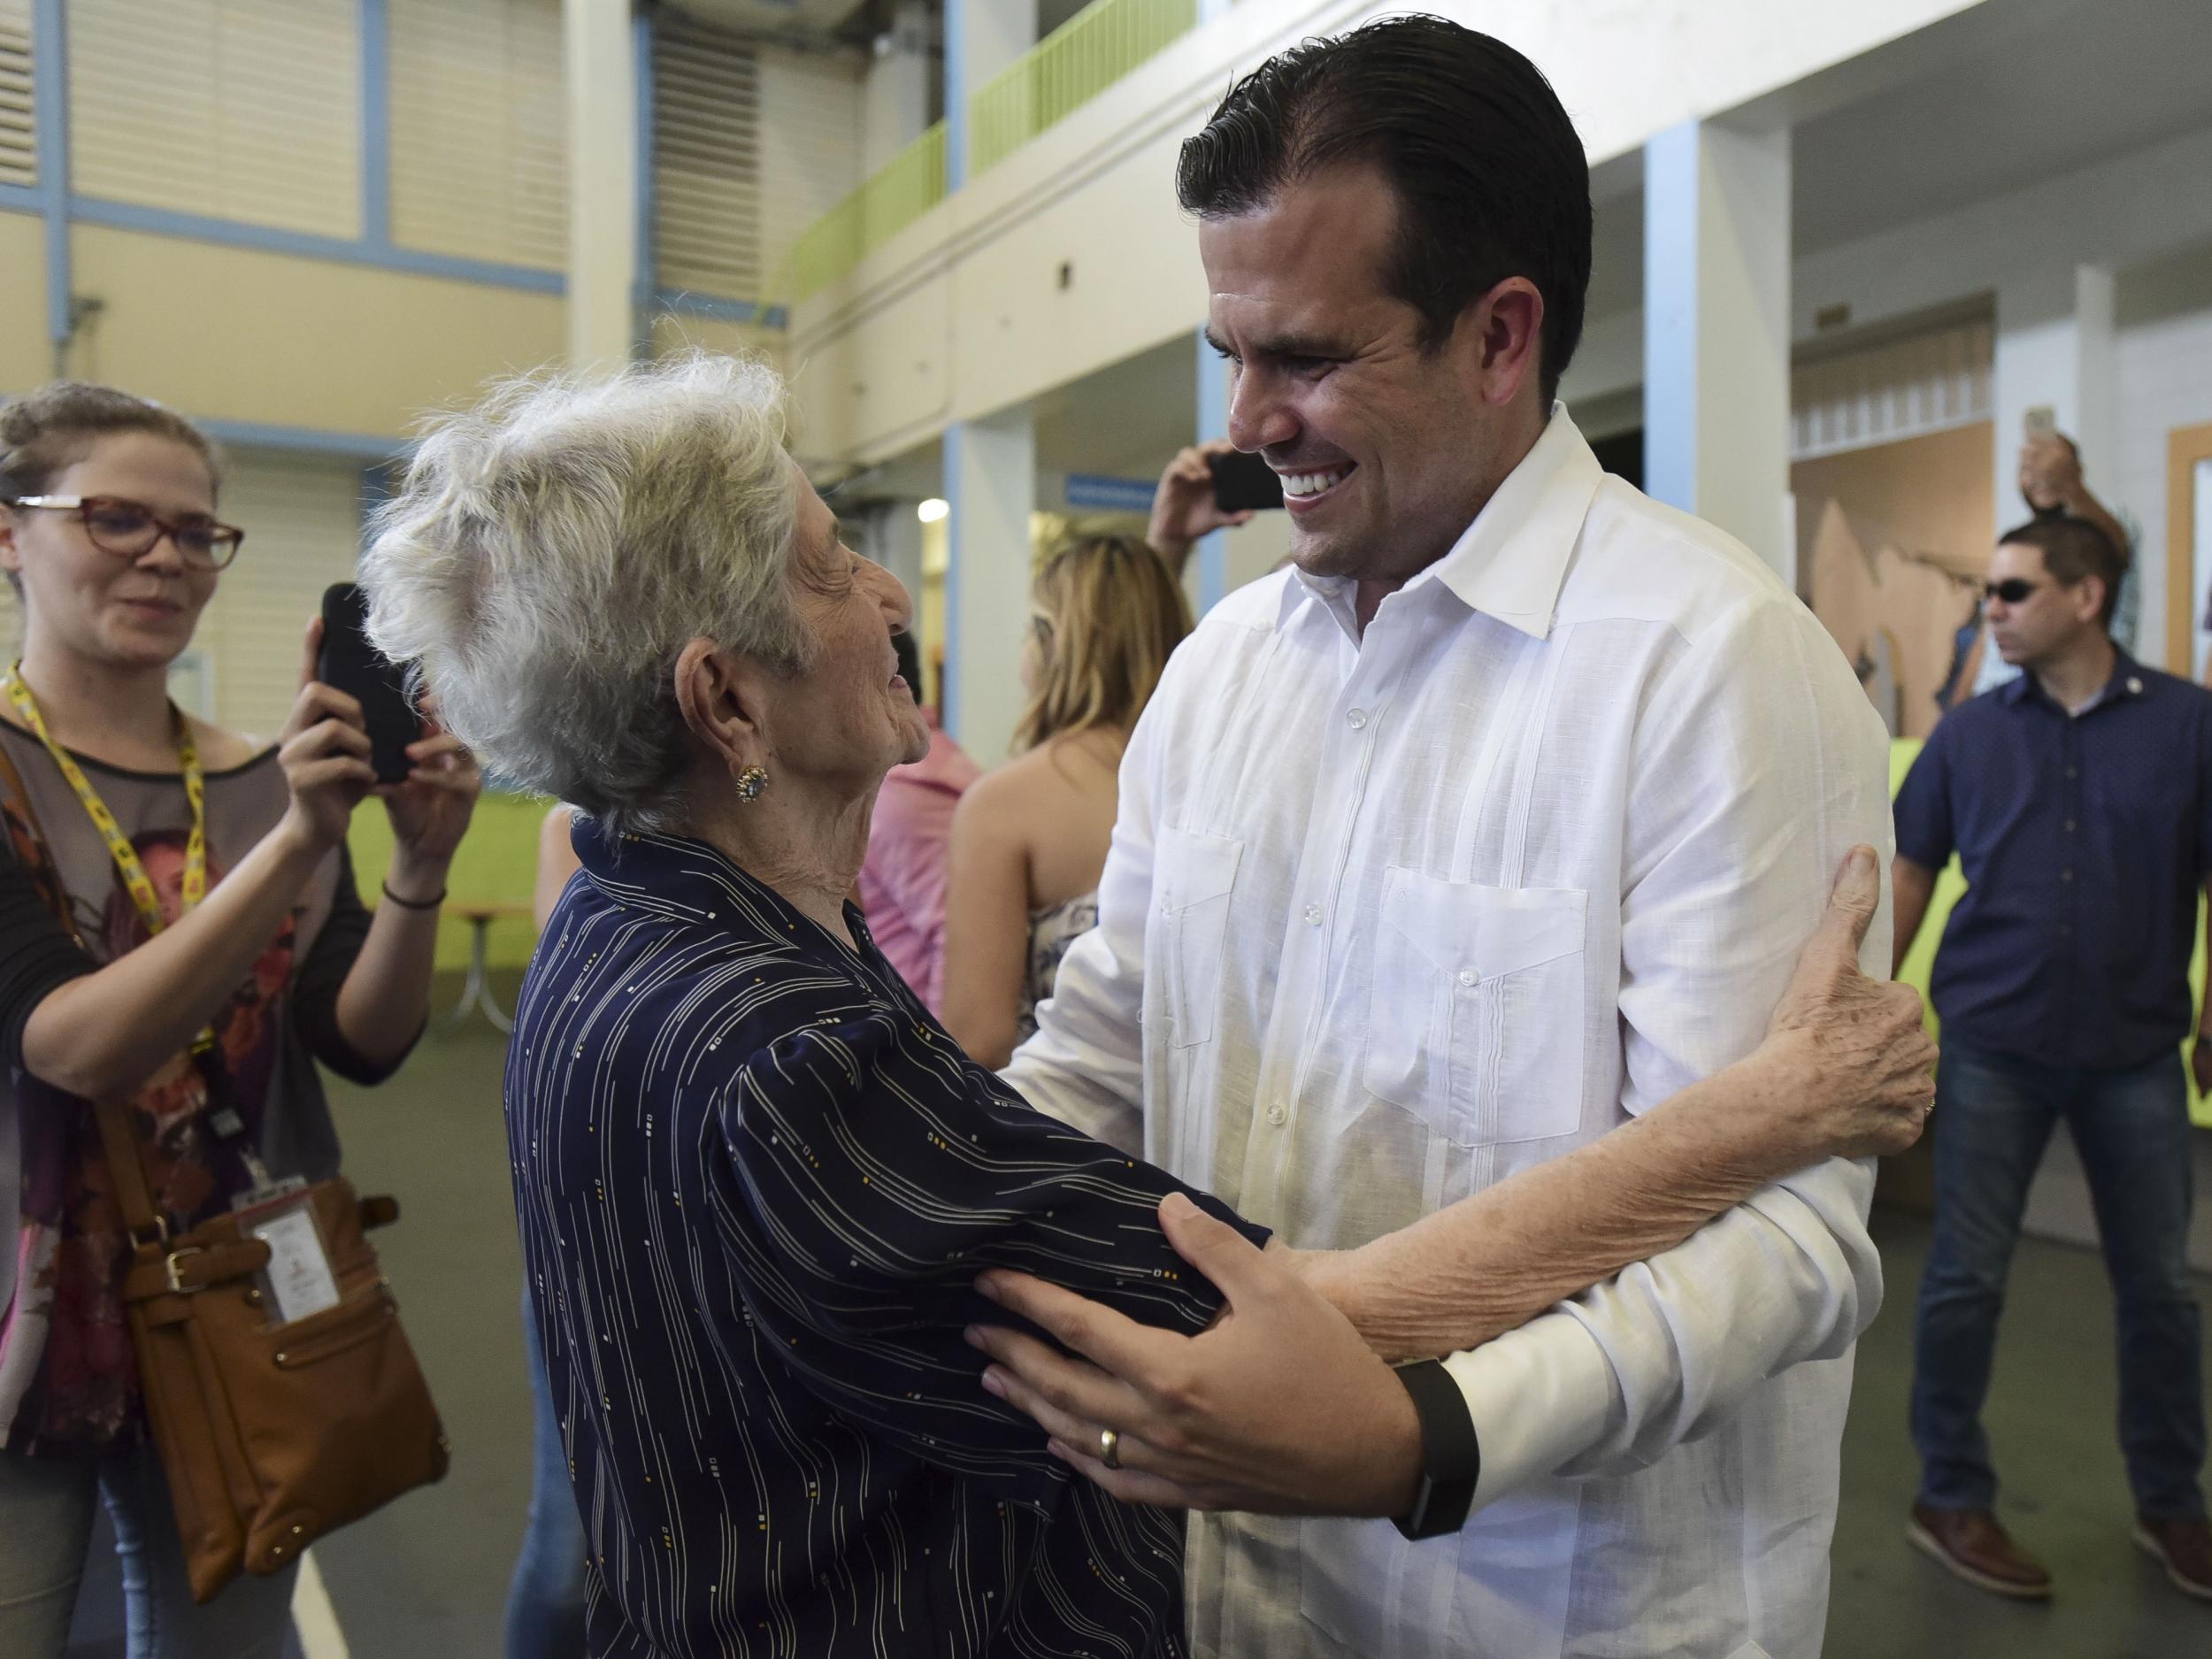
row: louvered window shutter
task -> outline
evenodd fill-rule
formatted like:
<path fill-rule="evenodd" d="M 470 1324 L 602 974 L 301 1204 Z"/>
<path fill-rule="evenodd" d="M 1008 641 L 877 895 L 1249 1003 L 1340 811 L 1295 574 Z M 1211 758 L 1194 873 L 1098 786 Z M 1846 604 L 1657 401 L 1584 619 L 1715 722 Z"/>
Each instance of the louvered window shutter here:
<path fill-rule="evenodd" d="M 69 0 L 72 187 L 89 196 L 348 239 L 361 234 L 358 155 L 360 133 L 357 7 L 355 0 Z"/>
<path fill-rule="evenodd" d="M 37 181 L 34 73 L 35 66 L 29 0 L 0 0 L 0 182 L 31 188 Z"/>
<path fill-rule="evenodd" d="M 757 57 L 749 44 L 672 12 L 657 15 L 653 56 L 653 204 L 657 278 L 660 288 L 741 299 L 756 298 L 761 292 L 762 274 L 758 139 L 759 79 Z"/>
<path fill-rule="evenodd" d="M 566 262 L 566 191 L 562 21 L 558 0 L 390 0 L 388 12 L 391 105 L 391 208 L 394 241 L 409 249 L 546 269 L 560 269 Z"/>
<path fill-rule="evenodd" d="M 1793 368 L 1791 455 L 1793 461 L 1889 442 L 1988 419 L 1991 414 L 1994 326 L 1990 320 L 1978 319 L 1923 331 L 1870 346 L 1816 354 Z"/>
<path fill-rule="evenodd" d="M 273 739 L 280 730 L 297 695 L 304 627 L 319 611 L 322 592 L 332 582 L 351 580 L 357 569 L 361 526 L 362 471 L 349 462 L 273 451 L 233 449 L 220 501 L 221 516 L 248 531 L 239 559 L 221 577 L 217 595 L 202 618 L 194 644 L 207 660 L 213 687 L 214 719 L 230 729 Z"/>

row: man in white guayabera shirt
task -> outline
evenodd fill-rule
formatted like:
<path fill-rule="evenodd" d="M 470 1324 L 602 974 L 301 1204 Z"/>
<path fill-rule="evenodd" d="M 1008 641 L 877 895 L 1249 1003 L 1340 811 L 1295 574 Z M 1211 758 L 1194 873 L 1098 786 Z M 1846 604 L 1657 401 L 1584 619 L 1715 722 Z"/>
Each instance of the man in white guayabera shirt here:
<path fill-rule="evenodd" d="M 1178 185 L 1199 222 L 1213 338 L 1234 367 L 1230 435 L 1284 477 L 1296 564 L 1217 605 L 1175 657 L 1128 748 L 1098 927 L 1073 948 L 1009 1079 L 1039 1107 L 1164 1165 L 1307 1250 L 1356 1248 L 1608 1132 L 1755 1045 L 1848 846 L 1891 847 L 1883 729 L 1822 627 L 1751 550 L 1604 474 L 1553 391 L 1579 334 L 1591 238 L 1586 160 L 1568 118 L 1534 66 L 1498 42 L 1433 19 L 1397 19 L 1279 56 L 1233 90 L 1182 156 Z M 1424 1480 L 1409 1520 L 1297 1518 L 1347 1508 L 1345 1463 L 1395 1455 L 1378 1426 L 1269 1344 L 1310 1288 L 1296 1262 L 1171 1225 L 1234 1308 L 1224 1327 L 1195 1340 L 1127 1331 L 1032 1279 L 986 1283 L 1089 1358 L 990 1332 L 987 1383 L 1040 1417 L 1071 1462 L 1121 1495 L 1226 1510 L 1194 1520 L 1187 1568 L 1195 1651 L 1203 1655 L 1812 1655 L 1821 1649 L 1853 1344 L 1878 1306 L 1879 1262 L 1865 1230 L 1871 1165 L 1834 1160 L 1765 1189 L 1671 1250 L 1442 1366 L 1449 1403 L 1419 1400 Z M 1480 1293 L 1417 1259 L 1356 1294 L 1377 1301 Z M 1875 974 L 1890 930 L 1885 900 L 1863 955 Z"/>

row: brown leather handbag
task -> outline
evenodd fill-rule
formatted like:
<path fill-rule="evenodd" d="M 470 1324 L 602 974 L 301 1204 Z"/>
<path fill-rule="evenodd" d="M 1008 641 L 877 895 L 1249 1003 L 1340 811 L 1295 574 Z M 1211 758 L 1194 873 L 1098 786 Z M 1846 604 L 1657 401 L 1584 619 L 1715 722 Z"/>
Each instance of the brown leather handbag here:
<path fill-rule="evenodd" d="M 256 1277 L 269 1263 L 270 1248 L 227 1215 L 172 1238 L 154 1208 L 126 1107 L 108 1103 L 96 1112 L 104 1148 L 134 1249 L 123 1291 L 152 1437 L 165 1471 L 195 1601 L 207 1602 L 240 1571 L 267 1575 L 292 1565 L 310 1542 L 445 1474 L 450 1448 L 365 1232 L 397 1218 L 391 1197 L 360 1198 L 342 1177 L 319 1182 L 305 1191 L 341 1295 L 337 1305 L 286 1325 L 273 1323 Z"/>

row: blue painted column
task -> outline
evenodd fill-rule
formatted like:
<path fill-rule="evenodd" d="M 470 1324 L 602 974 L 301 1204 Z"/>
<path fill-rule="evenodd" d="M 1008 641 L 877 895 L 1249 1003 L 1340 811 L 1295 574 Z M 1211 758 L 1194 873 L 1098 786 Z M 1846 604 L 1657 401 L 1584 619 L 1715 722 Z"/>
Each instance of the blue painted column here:
<path fill-rule="evenodd" d="M 1201 443 L 1227 436 L 1229 414 L 1227 366 L 1208 342 L 1202 328 L 1194 338 L 1197 367 L 1196 439 Z M 1227 590 L 1228 531 L 1217 531 L 1202 538 L 1196 547 L 1197 584 L 1197 611 L 1202 615 L 1221 601 Z"/>
<path fill-rule="evenodd" d="M 947 189 L 950 191 L 960 189 L 967 180 L 969 141 L 968 102 L 971 92 L 967 67 L 969 27 L 972 6 L 980 0 L 945 0 L 943 17 L 943 89 L 946 142 Z M 948 642 L 946 672 L 948 688 L 952 672 L 950 646 Z M 951 701 L 949 689 L 945 699 L 947 718 L 950 717 Z"/>
<path fill-rule="evenodd" d="M 387 0 L 358 0 L 359 78 L 361 116 L 360 180 L 363 241 L 373 249 L 388 250 L 392 246 L 390 179 L 390 108 L 389 35 Z"/>
<path fill-rule="evenodd" d="M 636 45 L 630 0 L 563 0 L 564 73 L 566 115 L 568 357 L 572 367 L 613 370 L 629 362 L 635 345 L 636 245 L 638 166 Z"/>
<path fill-rule="evenodd" d="M 632 21 L 635 136 L 634 229 L 634 233 L 633 357 L 648 361 L 657 355 L 654 335 L 658 284 L 656 226 L 655 59 L 654 10 L 640 10 Z"/>
<path fill-rule="evenodd" d="M 1787 501 L 1790 403 L 1791 139 L 1789 130 L 1748 131 L 1692 120 L 1655 136 L 1646 144 L 1645 347 L 1645 488 L 1655 497 L 1704 518 L 1741 540 L 1794 586 L 1794 528 Z"/>
<path fill-rule="evenodd" d="M 1038 22 L 1036 0 L 946 0 L 944 19 L 944 88 L 947 134 L 947 185 L 951 191 L 963 188 L 972 177 L 971 99 L 996 76 L 1036 45 Z"/>
<path fill-rule="evenodd" d="M 1018 669 L 1026 620 L 1032 555 L 1030 520 L 1036 497 L 1035 437 L 1033 412 L 1026 404 L 989 417 L 949 424 L 943 434 L 943 492 L 949 504 L 942 713 L 944 726 L 979 764 L 988 767 L 1004 757 L 1022 699 Z M 948 190 L 957 191 L 972 178 L 971 110 L 973 95 L 1036 43 L 1036 0 L 946 0 L 944 23 Z"/>
<path fill-rule="evenodd" d="M 73 275 L 68 207 L 70 180 L 67 45 L 64 0 L 34 0 L 33 36 L 36 64 L 34 117 L 39 187 L 44 230 L 47 323 L 56 379 L 66 373 L 65 349 L 73 333 Z"/>
<path fill-rule="evenodd" d="M 1032 410 L 1024 405 L 982 419 L 953 424 L 943 434 L 943 457 L 949 558 L 945 593 L 946 634 L 942 704 L 944 726 L 979 764 L 988 767 L 1004 757 L 1024 699 L 1018 665 L 1027 624 L 1033 554 L 1031 523 L 1036 495 L 1035 432 Z"/>

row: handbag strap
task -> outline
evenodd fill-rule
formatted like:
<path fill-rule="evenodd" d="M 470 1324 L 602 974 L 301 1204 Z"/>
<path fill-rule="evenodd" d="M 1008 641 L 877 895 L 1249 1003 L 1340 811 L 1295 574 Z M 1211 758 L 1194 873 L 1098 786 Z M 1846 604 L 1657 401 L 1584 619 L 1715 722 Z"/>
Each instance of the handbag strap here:
<path fill-rule="evenodd" d="M 167 1224 L 156 1210 L 144 1171 L 142 1148 L 134 1130 L 127 1106 L 112 1101 L 95 1103 L 95 1116 L 119 1207 L 134 1243 L 142 1248 L 165 1244 L 168 1235 Z"/>
<path fill-rule="evenodd" d="M 119 1209 L 134 1242 L 142 1247 L 166 1240 L 166 1225 L 155 1207 L 142 1162 L 142 1153 L 132 1127 L 127 1109 L 121 1102 L 95 1102 L 95 1116 Z M 13 800 L 41 847 L 50 847 L 28 789 L 4 741 L 0 741 L 0 789 Z M 82 945 L 71 918 L 60 913 L 57 918 Z"/>

